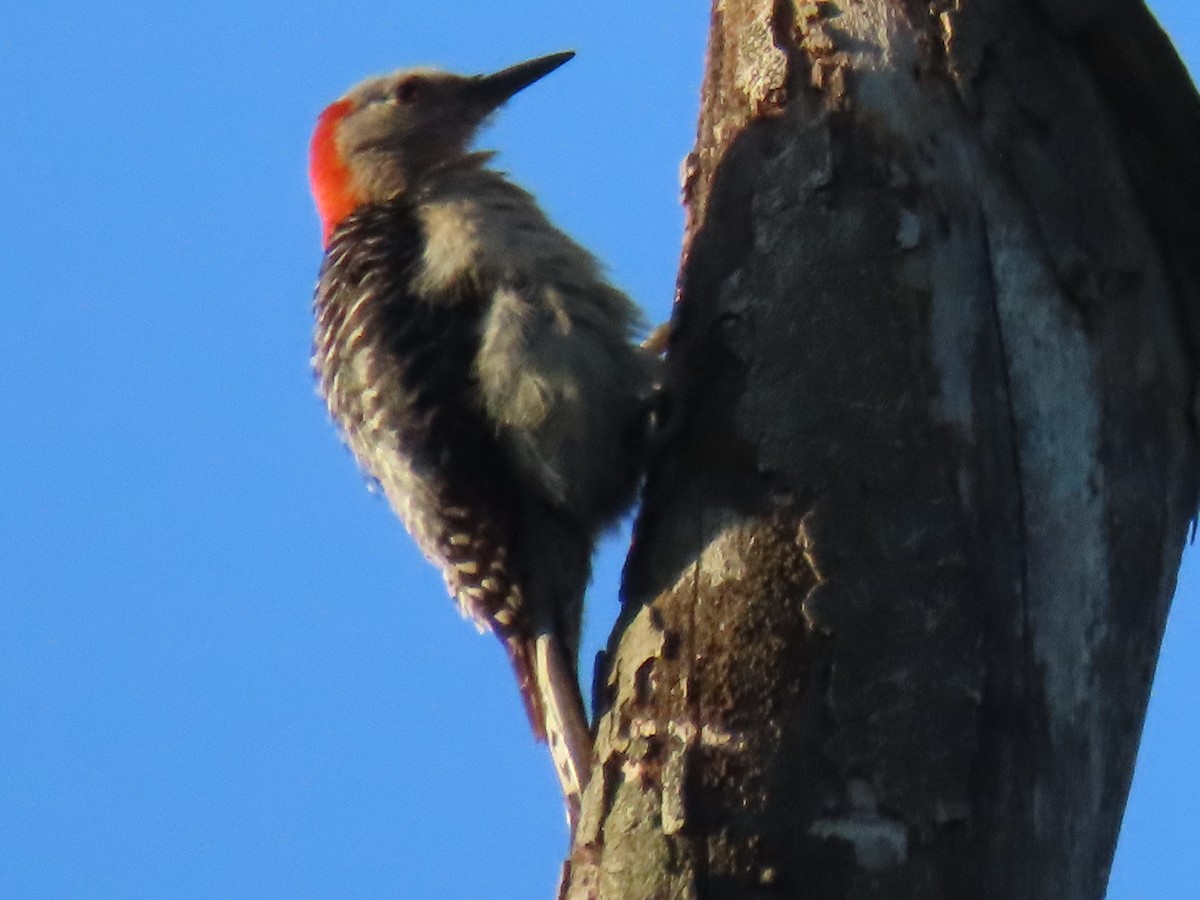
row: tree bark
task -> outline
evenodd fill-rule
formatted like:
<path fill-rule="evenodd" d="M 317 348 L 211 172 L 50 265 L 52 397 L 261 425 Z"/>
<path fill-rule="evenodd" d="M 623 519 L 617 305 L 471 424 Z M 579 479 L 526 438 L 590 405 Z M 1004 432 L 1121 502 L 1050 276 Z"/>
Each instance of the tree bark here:
<path fill-rule="evenodd" d="M 1089 900 L 1103 896 L 1187 524 L 1196 506 L 1198 462 L 1193 410 L 1200 282 L 1200 102 L 1173 50 L 1140 2 L 1124 0 L 715 0 L 698 141 L 686 171 L 687 236 L 670 349 L 663 429 L 626 573 L 624 610 L 599 673 L 597 756 L 562 893 L 569 898 L 967 898 Z"/>

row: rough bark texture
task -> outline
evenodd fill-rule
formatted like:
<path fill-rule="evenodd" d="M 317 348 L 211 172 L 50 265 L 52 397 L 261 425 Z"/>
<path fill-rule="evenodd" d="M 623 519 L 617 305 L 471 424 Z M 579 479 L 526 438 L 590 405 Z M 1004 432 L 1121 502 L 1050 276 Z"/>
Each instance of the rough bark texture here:
<path fill-rule="evenodd" d="M 672 336 L 667 433 L 651 475 L 626 577 L 625 608 L 601 675 L 597 760 L 563 893 L 570 898 L 965 898 L 1089 900 L 1103 895 L 1182 544 L 1196 501 L 1197 449 L 1193 419 L 1200 248 L 1200 104 L 1179 62 L 1141 3 L 1128 0 L 716 0 L 698 141 L 687 170 L 688 237 Z"/>

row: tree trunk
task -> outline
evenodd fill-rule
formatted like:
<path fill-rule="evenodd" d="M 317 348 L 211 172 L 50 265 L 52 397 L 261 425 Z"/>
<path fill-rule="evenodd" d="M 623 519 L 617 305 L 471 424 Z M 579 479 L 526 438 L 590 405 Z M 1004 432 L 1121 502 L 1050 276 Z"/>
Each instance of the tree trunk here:
<path fill-rule="evenodd" d="M 679 300 L 673 320 L 663 430 L 626 574 L 625 606 L 600 673 L 597 759 L 562 893 L 569 898 L 968 898 L 1086 900 L 1102 897 L 1127 792 L 1157 652 L 1200 472 L 1193 421 L 1200 216 L 1200 103 L 1177 58 L 1140 2 L 1089 0 L 715 0 L 698 144 L 689 161 L 684 192 L 689 214 Z"/>

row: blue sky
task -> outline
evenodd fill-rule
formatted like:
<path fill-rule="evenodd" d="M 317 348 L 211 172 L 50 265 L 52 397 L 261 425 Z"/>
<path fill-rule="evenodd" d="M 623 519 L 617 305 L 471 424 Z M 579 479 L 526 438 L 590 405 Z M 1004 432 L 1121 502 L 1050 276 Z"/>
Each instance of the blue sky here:
<path fill-rule="evenodd" d="M 549 763 L 530 738 L 499 647 L 463 623 L 382 502 L 367 492 L 315 399 L 307 363 L 311 293 L 321 249 L 304 175 L 308 134 L 318 110 L 362 76 L 417 62 L 479 72 L 566 47 L 580 56 L 511 105 L 485 139 L 560 223 L 607 261 L 612 275 L 660 321 L 669 311 L 681 231 L 677 168 L 692 144 L 707 20 L 706 5 L 615 0 L 605 4 L 444 0 L 440 3 L 206 4 L 165 10 L 144 2 L 9 4 L 0 14 L 0 100 L 9 118 L 0 146 L 2 306 L 0 536 L 0 897 L 549 897 L 566 838 Z M 1194 695 L 1200 676 L 1199 553 L 1186 557 L 1110 894 L 1112 898 L 1189 898 L 1200 881 L 1200 804 Z M 588 634 L 595 649 L 613 617 L 620 549 L 612 542 L 599 559 Z M 1200 16 L 1191 0 L 1160 0 L 1155 6 L 1193 68 L 1200 66 Z"/>

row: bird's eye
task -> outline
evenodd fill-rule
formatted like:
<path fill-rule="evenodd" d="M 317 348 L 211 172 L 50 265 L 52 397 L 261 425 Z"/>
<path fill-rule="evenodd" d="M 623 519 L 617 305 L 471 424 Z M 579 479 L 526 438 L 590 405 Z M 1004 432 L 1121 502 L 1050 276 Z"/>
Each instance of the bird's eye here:
<path fill-rule="evenodd" d="M 401 82 L 397 87 L 395 91 L 395 96 L 396 100 L 402 103 L 410 103 L 417 99 L 421 93 L 422 87 L 419 80 L 415 78 L 410 78 Z"/>

